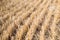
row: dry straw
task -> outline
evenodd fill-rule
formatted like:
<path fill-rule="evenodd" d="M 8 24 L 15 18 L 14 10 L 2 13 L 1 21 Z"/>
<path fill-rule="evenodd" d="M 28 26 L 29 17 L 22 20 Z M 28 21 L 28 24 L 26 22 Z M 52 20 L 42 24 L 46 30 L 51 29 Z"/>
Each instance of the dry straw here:
<path fill-rule="evenodd" d="M 60 40 L 60 0 L 0 0 L 0 40 Z"/>

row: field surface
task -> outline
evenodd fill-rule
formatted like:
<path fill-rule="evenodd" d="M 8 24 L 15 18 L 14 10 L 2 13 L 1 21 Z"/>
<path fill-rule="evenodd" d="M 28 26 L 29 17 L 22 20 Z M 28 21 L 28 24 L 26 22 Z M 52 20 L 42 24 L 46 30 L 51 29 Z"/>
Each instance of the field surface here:
<path fill-rule="evenodd" d="M 60 0 L 0 0 L 0 40 L 60 40 Z"/>

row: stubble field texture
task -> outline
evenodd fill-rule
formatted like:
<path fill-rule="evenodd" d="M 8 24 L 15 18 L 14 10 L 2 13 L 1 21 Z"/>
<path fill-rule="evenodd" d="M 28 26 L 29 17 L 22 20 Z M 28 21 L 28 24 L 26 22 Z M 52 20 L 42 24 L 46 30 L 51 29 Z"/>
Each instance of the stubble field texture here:
<path fill-rule="evenodd" d="M 60 0 L 0 0 L 0 40 L 60 40 Z"/>

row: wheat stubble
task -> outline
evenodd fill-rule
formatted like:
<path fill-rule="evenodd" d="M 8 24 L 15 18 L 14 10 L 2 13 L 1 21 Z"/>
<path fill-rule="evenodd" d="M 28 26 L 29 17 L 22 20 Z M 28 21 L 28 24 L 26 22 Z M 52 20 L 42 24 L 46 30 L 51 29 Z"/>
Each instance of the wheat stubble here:
<path fill-rule="evenodd" d="M 60 0 L 0 0 L 0 40 L 60 40 Z"/>

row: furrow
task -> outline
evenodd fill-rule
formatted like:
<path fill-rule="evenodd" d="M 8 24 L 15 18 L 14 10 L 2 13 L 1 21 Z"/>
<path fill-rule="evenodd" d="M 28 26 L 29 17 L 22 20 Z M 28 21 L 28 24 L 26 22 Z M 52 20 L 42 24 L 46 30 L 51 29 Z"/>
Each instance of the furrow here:
<path fill-rule="evenodd" d="M 2 29 L 4 29 L 4 27 L 6 28 L 5 25 L 10 24 L 12 21 L 10 20 L 12 16 L 13 17 L 13 20 L 15 16 L 11 15 L 11 16 L 9 20 L 6 20 L 6 23 L 5 24 L 4 23 Z M 22 14 L 22 12 L 24 12 L 26 10 L 24 9 L 20 11 L 20 13 L 19 12 L 18 13 L 15 13 L 16 17 L 20 16 L 20 14 Z M 27 6 L 28 7 L 32 5 Z M 8 21 L 10 21 L 9 23 Z M 29 13 L 28 13 L 29 16 Z M 23 11 L 21 12 L 21 11 Z M 18 13 L 19 13 L 19 14 Z M 26 15 L 25 16 L 26 16 Z M 16 19 L 16 18 L 15 18 Z"/>
<path fill-rule="evenodd" d="M 36 26 L 40 23 L 39 22 L 38 20 L 42 21 L 40 20 L 43 18 L 39 19 L 35 19 L 35 20 L 31 26 L 31 27 L 28 32 L 26 36 L 26 39 L 24 40 L 32 40 L 32 38 L 38 26 Z M 42 14 L 42 16 L 46 13 L 43 12 L 47 11 L 44 9 L 45 10 L 41 12 L 43 13 L 40 14 L 41 15 L 37 17 L 39 18 Z M 36 23 L 35 25 L 35 21 L 37 21 Z M 32 27 L 33 27 L 33 28 L 32 29 Z"/>
<path fill-rule="evenodd" d="M 30 14 L 29 12 L 32 12 L 34 8 L 32 8 L 24 14 L 19 17 L 19 16 L 17 20 L 15 20 L 15 23 L 18 24 L 23 20 Z M 7 30 L 3 32 L 3 38 L 2 39 L 4 39 L 4 37 L 5 37 L 5 40 L 9 36 L 8 34 L 10 34 L 13 28 L 14 28 L 14 22 L 12 24 L 10 24 L 10 26 L 8 26 Z M 7 35 L 4 34 L 6 32 L 8 32 Z M 21 17 L 21 20 L 20 20 Z M 24 16 L 24 17 L 23 16 Z M 10 28 L 10 29 L 9 28 Z M 5 37 L 6 36 L 6 37 Z"/>
<path fill-rule="evenodd" d="M 48 14 L 46 18 L 44 23 L 43 24 L 41 29 L 42 31 L 40 33 L 40 40 L 45 40 L 44 34 L 46 29 L 48 28 L 49 22 L 51 18 L 52 14 L 52 11 L 49 12 L 48 10 Z M 51 1 L 52 0 L 50 0 L 50 1 Z"/>
<path fill-rule="evenodd" d="M 16 36 L 16 40 L 21 40 L 23 33 L 25 33 L 27 31 L 29 23 L 31 22 L 27 20 L 28 23 L 26 25 L 26 21 L 25 24 L 21 27 L 23 28 L 20 28 L 19 32 L 18 30 Z M 37 10 L 36 12 L 32 13 L 30 17 L 32 17 L 33 19 L 33 17 L 38 14 L 36 14 Z M 29 19 L 30 21 L 31 19 L 32 18 Z"/>

